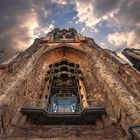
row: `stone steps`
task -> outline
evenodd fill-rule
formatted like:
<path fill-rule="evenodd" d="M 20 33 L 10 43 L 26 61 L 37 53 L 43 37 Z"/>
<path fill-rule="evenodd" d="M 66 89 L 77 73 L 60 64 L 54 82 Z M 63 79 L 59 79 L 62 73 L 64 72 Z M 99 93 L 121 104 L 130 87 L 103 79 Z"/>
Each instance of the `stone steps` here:
<path fill-rule="evenodd" d="M 32 139 L 30 140 L 37 139 L 43 140 L 46 139 L 55 140 L 72 139 L 76 140 L 77 139 L 83 139 L 104 140 L 114 140 L 115 136 L 114 128 L 113 126 L 109 126 L 99 127 L 92 125 L 53 125 L 45 126 L 41 125 L 43 126 L 35 126 L 24 128 L 20 128 L 16 127 L 11 135 L 7 136 L 10 138 L 14 140 L 14 138 L 16 138 L 15 140 L 21 139 L 22 140 L 26 138 L 27 139 Z"/>
<path fill-rule="evenodd" d="M 107 138 L 96 137 L 92 138 L 85 138 L 87 139 L 83 138 L 22 138 L 18 137 L 20 138 L 5 138 L 0 140 L 117 140 L 114 138 L 109 138 L 111 139 Z"/>

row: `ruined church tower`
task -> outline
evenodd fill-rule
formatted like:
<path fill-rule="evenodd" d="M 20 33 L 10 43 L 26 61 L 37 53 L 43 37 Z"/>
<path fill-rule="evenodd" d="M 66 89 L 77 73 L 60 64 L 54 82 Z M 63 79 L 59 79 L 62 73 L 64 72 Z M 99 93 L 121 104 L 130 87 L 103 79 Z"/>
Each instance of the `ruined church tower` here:
<path fill-rule="evenodd" d="M 96 44 L 93 39 L 86 37 L 82 35 L 72 28 L 60 30 L 56 28 L 40 39 L 36 39 L 33 45 L 26 50 L 15 55 L 10 59 L 0 64 L 0 140 L 38 140 L 53 139 L 62 140 L 66 139 L 101 140 L 140 140 L 140 73 L 119 57 L 114 53 L 108 50 L 103 49 Z"/>

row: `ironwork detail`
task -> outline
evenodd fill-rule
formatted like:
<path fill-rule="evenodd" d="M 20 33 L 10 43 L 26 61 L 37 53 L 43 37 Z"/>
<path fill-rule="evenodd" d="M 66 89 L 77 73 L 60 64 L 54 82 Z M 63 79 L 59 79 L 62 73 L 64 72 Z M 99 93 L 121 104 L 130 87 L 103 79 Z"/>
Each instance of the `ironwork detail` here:
<path fill-rule="evenodd" d="M 61 62 L 50 65 L 50 69 L 48 72 L 48 74 L 50 81 L 49 91 L 47 101 L 50 105 L 51 109 L 50 108 L 51 112 L 77 112 L 77 105 L 81 102 L 81 98 L 79 82 L 79 78 L 80 74 L 79 65 L 77 64 L 72 63 L 65 60 L 61 61 Z"/>

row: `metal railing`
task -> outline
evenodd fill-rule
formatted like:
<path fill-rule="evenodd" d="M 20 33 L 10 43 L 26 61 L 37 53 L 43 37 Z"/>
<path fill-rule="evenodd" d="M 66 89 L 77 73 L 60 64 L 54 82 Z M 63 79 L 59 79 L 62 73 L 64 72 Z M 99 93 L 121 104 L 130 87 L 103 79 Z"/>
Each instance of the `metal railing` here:
<path fill-rule="evenodd" d="M 60 108 L 58 112 L 58 108 L 57 111 L 54 111 L 51 104 L 50 104 L 45 100 L 26 100 L 23 105 L 22 108 L 27 109 L 42 109 L 48 112 L 49 113 L 53 113 L 64 112 L 79 112 L 85 109 L 94 108 L 99 108 L 104 107 L 103 103 L 96 103 L 92 100 L 82 100 L 79 104 L 75 105 L 74 110 L 75 111 L 72 111 L 72 108 L 71 110 L 67 108 L 70 108 L 66 106 L 64 107 L 61 106 L 61 110 Z"/>

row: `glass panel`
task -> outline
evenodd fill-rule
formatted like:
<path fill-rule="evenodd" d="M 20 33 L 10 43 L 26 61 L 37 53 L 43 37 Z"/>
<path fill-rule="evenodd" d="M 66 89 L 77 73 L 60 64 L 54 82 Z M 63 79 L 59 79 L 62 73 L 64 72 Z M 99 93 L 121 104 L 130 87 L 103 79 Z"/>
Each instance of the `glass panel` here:
<path fill-rule="evenodd" d="M 52 97 L 51 102 L 52 107 L 51 105 L 51 111 L 54 112 L 76 112 L 77 108 L 77 98 L 75 97 Z"/>

